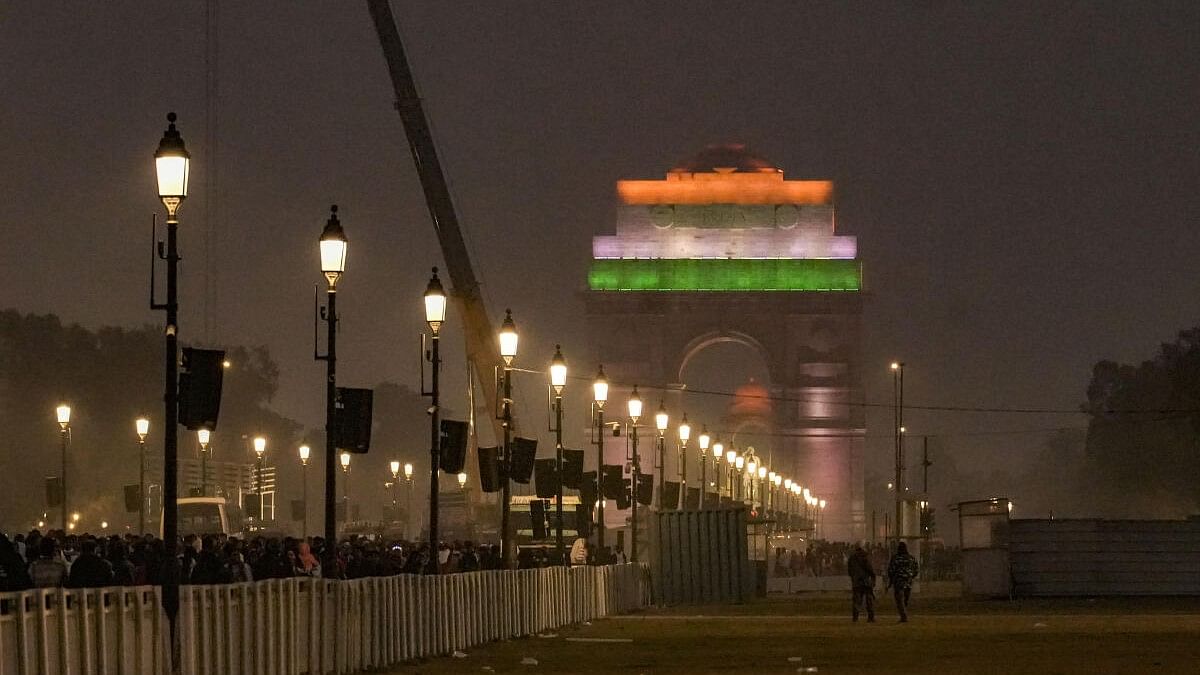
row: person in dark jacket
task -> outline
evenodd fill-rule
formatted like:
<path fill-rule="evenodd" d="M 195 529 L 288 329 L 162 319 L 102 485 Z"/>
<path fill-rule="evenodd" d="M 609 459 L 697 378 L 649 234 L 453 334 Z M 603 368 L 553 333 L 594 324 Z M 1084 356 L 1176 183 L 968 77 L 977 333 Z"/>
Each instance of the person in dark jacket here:
<path fill-rule="evenodd" d="M 852 591 L 852 621 L 857 622 L 864 605 L 867 615 L 867 622 L 875 622 L 874 589 L 876 573 L 866 552 L 861 545 L 856 545 L 847 562 L 847 571 L 851 581 Z"/>
<path fill-rule="evenodd" d="M 919 571 L 919 565 L 916 559 L 908 553 L 905 542 L 900 542 L 888 565 L 888 584 L 893 588 L 893 595 L 900 618 L 900 622 L 907 622 L 908 618 L 907 609 L 911 595 L 912 583 Z"/>
<path fill-rule="evenodd" d="M 15 544 L 4 535 L 0 533 L 0 592 L 17 591 L 27 590 L 32 587 L 33 583 L 29 575 L 25 560 L 20 554 Z"/>
<path fill-rule="evenodd" d="M 80 545 L 80 553 L 71 565 L 67 582 L 67 586 L 73 588 L 95 588 L 113 585 L 113 573 L 111 564 L 97 554 L 97 542 L 89 538 L 83 540 Z"/>

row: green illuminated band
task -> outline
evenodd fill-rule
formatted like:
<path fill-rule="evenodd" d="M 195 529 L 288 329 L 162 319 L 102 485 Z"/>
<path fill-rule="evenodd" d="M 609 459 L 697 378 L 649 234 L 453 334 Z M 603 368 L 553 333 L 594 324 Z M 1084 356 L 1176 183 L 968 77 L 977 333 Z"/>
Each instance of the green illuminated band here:
<path fill-rule="evenodd" d="M 589 288 L 596 291 L 861 291 L 861 263 L 852 259 L 594 259 L 589 274 Z"/>

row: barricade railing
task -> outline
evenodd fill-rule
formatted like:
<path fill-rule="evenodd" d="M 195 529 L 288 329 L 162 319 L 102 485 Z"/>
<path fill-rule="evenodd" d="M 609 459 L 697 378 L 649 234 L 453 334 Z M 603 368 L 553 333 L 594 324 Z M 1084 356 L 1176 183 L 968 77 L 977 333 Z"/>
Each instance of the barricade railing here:
<path fill-rule="evenodd" d="M 296 578 L 237 584 L 181 587 L 179 621 L 182 675 L 297 675 L 321 673 L 350 673 L 463 650 L 486 642 L 528 635 L 641 608 L 650 603 L 649 569 L 639 563 L 599 567 L 557 567 L 510 571 L 489 571 L 433 576 L 402 575 L 342 581 Z M 159 675 L 170 672 L 167 626 L 157 587 L 121 587 L 96 589 L 41 589 L 0 595 L 0 675 L 52 675 L 137 673 Z"/>

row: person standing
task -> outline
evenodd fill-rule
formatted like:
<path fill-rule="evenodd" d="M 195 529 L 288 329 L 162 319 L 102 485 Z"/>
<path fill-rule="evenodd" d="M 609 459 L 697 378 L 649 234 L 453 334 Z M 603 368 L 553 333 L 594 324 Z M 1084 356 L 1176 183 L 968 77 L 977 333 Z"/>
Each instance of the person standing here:
<path fill-rule="evenodd" d="M 908 618 L 907 609 L 910 598 L 913 579 L 918 575 L 919 565 L 916 559 L 908 553 L 907 547 L 904 542 L 899 542 L 895 553 L 888 563 L 888 584 L 893 588 L 893 595 L 900 618 L 900 622 L 907 622 Z"/>
<path fill-rule="evenodd" d="M 847 561 L 846 567 L 852 586 L 852 621 L 857 622 L 861 611 L 865 608 L 867 615 L 867 622 L 875 622 L 874 589 L 876 578 L 876 573 L 866 552 L 861 545 L 856 545 Z"/>

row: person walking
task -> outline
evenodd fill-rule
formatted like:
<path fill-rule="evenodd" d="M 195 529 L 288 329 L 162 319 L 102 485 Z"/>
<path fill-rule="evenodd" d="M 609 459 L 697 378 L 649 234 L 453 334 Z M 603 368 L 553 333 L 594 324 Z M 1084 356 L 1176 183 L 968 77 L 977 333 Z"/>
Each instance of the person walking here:
<path fill-rule="evenodd" d="M 861 545 L 856 545 L 847 561 L 846 565 L 852 588 L 852 621 L 857 622 L 861 611 L 865 608 L 867 615 L 867 622 L 875 622 L 874 589 L 876 578 L 876 573 L 866 552 Z"/>
<path fill-rule="evenodd" d="M 888 583 L 893 590 L 893 595 L 900 618 L 900 622 L 908 622 L 907 608 L 910 598 L 913 579 L 918 575 L 919 565 L 916 559 L 908 553 L 907 547 L 904 542 L 899 542 L 896 553 L 892 556 L 888 564 Z"/>

